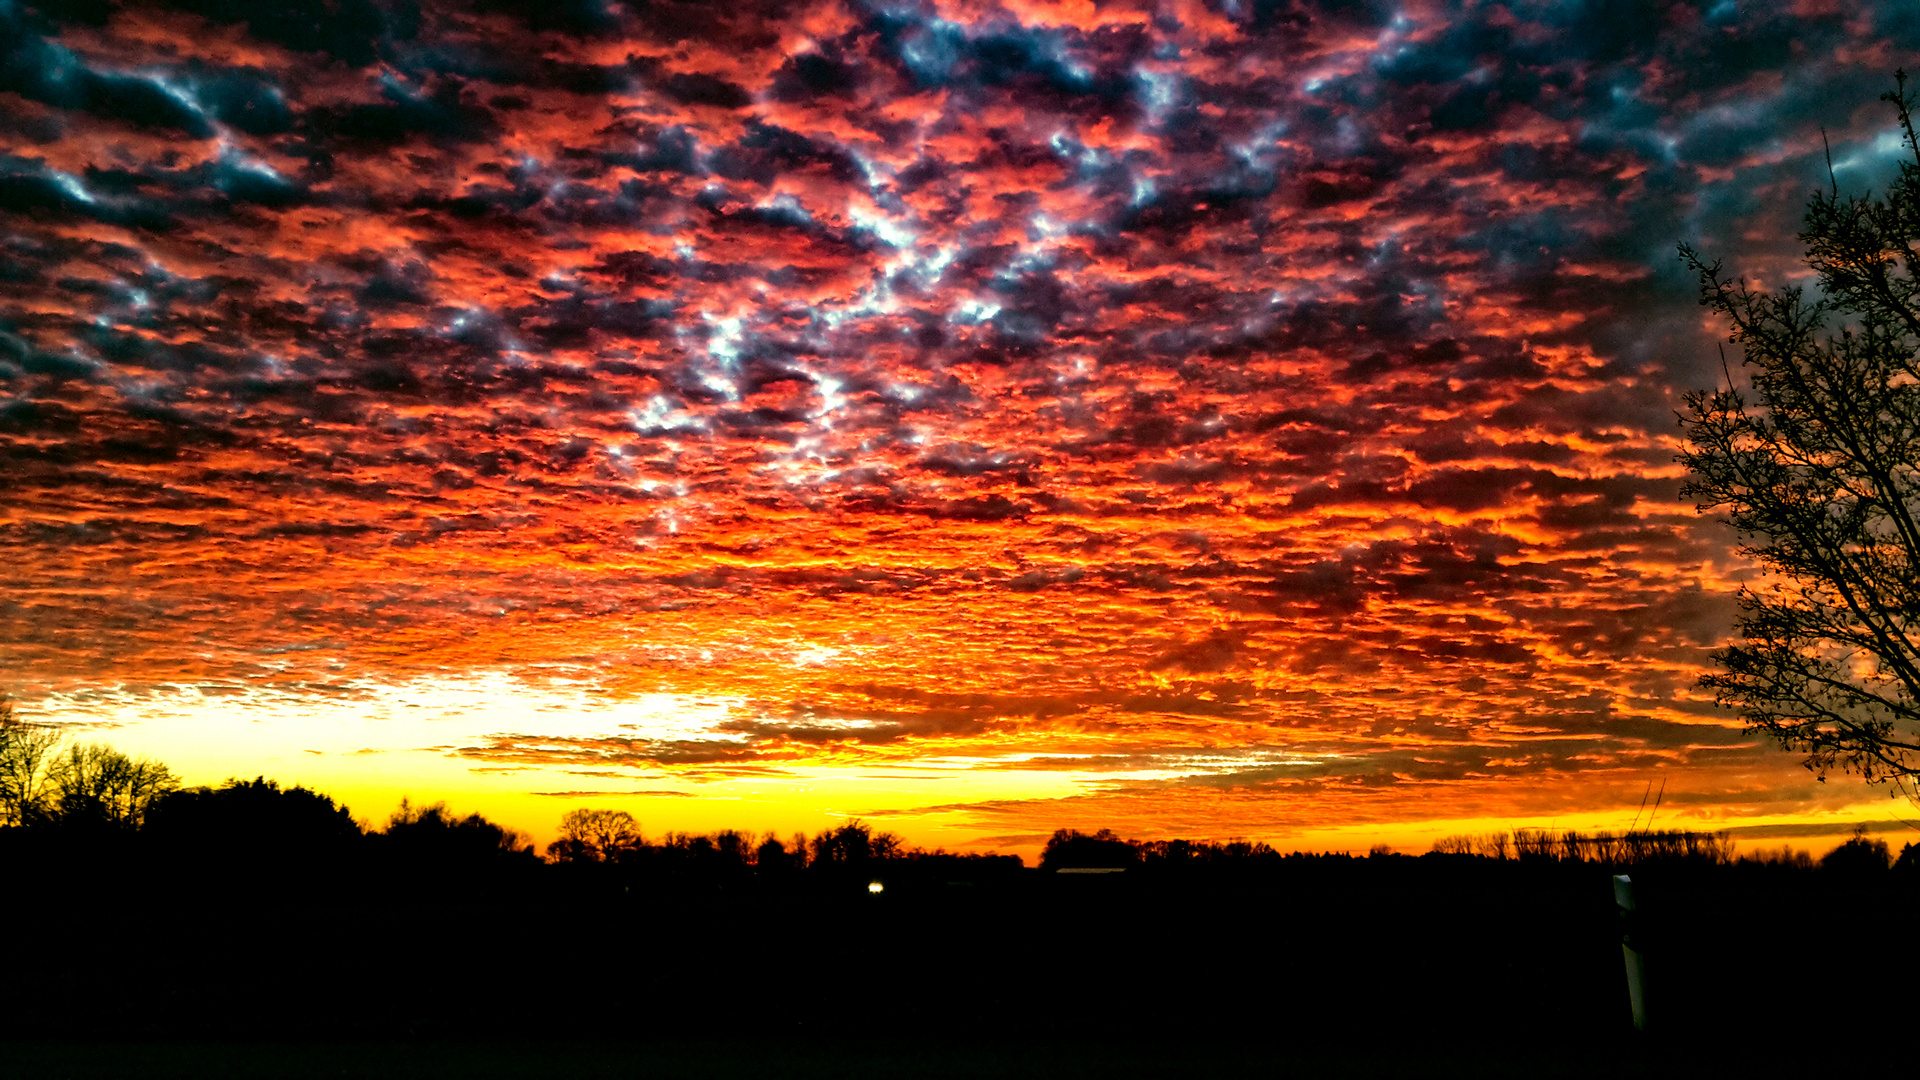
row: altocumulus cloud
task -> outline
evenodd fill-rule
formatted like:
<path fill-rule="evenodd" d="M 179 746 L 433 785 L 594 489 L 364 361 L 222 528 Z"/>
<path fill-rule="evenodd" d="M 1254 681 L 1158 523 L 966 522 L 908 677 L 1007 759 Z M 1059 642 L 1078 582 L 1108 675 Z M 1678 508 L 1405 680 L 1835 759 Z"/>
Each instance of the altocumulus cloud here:
<path fill-rule="evenodd" d="M 1463 813 L 1603 803 L 1662 765 L 1694 767 L 1708 802 L 1776 807 L 1779 767 L 1688 688 L 1729 621 L 1729 543 L 1677 498 L 1675 395 L 1718 374 L 1673 243 L 1696 238 L 1772 281 L 1792 271 L 1798 207 L 1824 175 L 1823 126 L 1843 185 L 1882 183 L 1902 150 L 1875 98 L 1920 51 L 1920 14 L 1907 5 L 1216 3 L 756 4 L 191 2 L 39 4 L 0 1 L 0 637 L 5 676 L 29 696 L 98 682 L 309 685 L 539 666 L 629 692 L 724 693 L 752 703 L 692 736 L 503 734 L 456 751 L 477 759 L 716 774 L 818 761 L 1087 770 L 1096 804 L 1290 826 L 1439 807 Z"/>

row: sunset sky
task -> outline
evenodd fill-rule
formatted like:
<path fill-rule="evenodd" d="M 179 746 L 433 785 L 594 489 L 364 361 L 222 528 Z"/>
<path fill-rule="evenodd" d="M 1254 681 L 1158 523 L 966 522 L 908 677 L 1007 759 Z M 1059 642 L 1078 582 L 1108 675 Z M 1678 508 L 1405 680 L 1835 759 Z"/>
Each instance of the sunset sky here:
<path fill-rule="evenodd" d="M 1675 413 L 1681 393 L 1722 379 L 1716 329 L 1674 253 L 1687 240 L 1765 283 L 1799 274 L 1798 217 L 1826 174 L 1822 127 L 1842 190 L 1882 189 L 1906 150 L 1880 94 L 1920 58 L 1920 6 L 1904 3 L 944 2 L 787 4 L 572 0 L 0 3 L 0 685 L 30 718 L 165 760 L 190 784 L 260 773 L 328 791 L 377 822 L 404 796 L 482 812 L 546 838 L 568 808 L 625 807 L 648 829 L 819 829 L 854 814 L 924 845 L 1029 851 L 1055 827 L 1268 841 L 1285 848 L 1425 847 L 1438 834 L 1519 825 L 1622 829 L 1664 784 L 1658 825 L 1734 829 L 1744 846 L 1827 843 L 1853 825 L 1920 815 L 1853 778 L 1816 779 L 1694 689 L 1748 567 L 1682 495 Z"/>

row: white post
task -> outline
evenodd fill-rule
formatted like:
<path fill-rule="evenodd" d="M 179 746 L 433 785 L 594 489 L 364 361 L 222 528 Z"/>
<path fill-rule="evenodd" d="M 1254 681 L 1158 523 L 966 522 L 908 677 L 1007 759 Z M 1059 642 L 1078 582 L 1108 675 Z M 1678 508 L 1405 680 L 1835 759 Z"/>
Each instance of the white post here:
<path fill-rule="evenodd" d="M 1635 944 L 1635 903 L 1632 883 L 1629 876 L 1622 874 L 1613 877 L 1613 888 L 1622 928 L 1622 946 L 1633 1024 L 1636 1030 L 1644 1031 L 1646 1026 L 1643 959 Z"/>

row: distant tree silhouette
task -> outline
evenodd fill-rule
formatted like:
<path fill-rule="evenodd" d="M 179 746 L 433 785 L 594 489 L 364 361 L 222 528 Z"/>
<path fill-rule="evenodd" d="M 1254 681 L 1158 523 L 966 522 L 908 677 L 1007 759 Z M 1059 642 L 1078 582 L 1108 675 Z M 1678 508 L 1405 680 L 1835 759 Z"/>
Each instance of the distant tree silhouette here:
<path fill-rule="evenodd" d="M 1738 860 L 1739 864 L 1750 867 L 1757 866 L 1788 868 L 1798 871 L 1811 871 L 1816 865 L 1812 857 L 1808 852 L 1786 845 L 1773 849 L 1762 849 L 1742 854 Z"/>
<path fill-rule="evenodd" d="M 50 798 L 31 811 L 30 825 L 39 823 L 132 829 L 140 827 L 151 804 L 159 797 L 178 788 L 178 780 L 164 764 L 150 759 L 134 758 L 103 744 L 72 745 L 52 757 L 47 767 Z"/>
<path fill-rule="evenodd" d="M 1244 866 L 1276 857 L 1278 853 L 1267 844 L 1239 840 L 1223 841 L 1196 841 L 1175 839 L 1163 841 L 1122 841 L 1136 852 L 1140 863 L 1157 868 L 1207 866 L 1211 867 Z M 1098 864 L 1109 866 L 1123 866 L 1128 864 L 1124 862 Z"/>
<path fill-rule="evenodd" d="M 874 862 L 896 857 L 903 852 L 903 843 L 897 835 L 886 832 L 875 832 L 860 819 L 851 819 L 844 825 L 816 834 L 811 843 L 810 867 L 823 872 L 860 869 Z"/>
<path fill-rule="evenodd" d="M 1851 875 L 1877 874 L 1888 869 L 1892 861 L 1888 844 L 1883 840 L 1868 838 L 1864 826 L 1857 829 L 1851 837 L 1821 859 L 1821 869 Z"/>
<path fill-rule="evenodd" d="M 1054 833 L 1043 848 L 1040 869 L 1049 871 L 1067 868 L 1124 868 L 1139 863 L 1140 853 L 1135 844 L 1121 838 L 1110 830 L 1102 829 L 1091 835 L 1075 830 L 1061 829 Z"/>
<path fill-rule="evenodd" d="M 1447 836 L 1435 840 L 1429 854 L 1448 856 L 1470 856 L 1498 861 L 1591 863 L 1612 866 L 1628 866 L 1659 862 L 1686 862 L 1722 865 L 1734 862 L 1734 842 L 1728 834 L 1680 830 L 1638 831 L 1621 834 L 1604 831 L 1586 833 L 1571 829 L 1560 831 L 1521 827 L 1512 831 Z"/>
<path fill-rule="evenodd" d="M 342 852 L 363 839 L 363 832 L 346 808 L 338 806 L 329 797 L 300 786 L 283 787 L 264 776 L 252 780 L 230 779 L 216 789 L 204 786 L 165 793 L 154 799 L 147 811 L 143 832 L 164 846 L 197 848 L 206 855 L 241 863 L 286 861 Z"/>
<path fill-rule="evenodd" d="M 754 862 L 756 869 L 761 875 L 770 877 L 787 875 L 803 869 L 805 865 L 805 841 L 799 841 L 791 849 L 770 831 L 755 849 Z"/>
<path fill-rule="evenodd" d="M 696 834 L 676 831 L 667 833 L 659 847 L 674 854 L 680 861 L 690 863 L 702 863 L 711 862 L 716 849 L 714 839 L 706 834 Z"/>
<path fill-rule="evenodd" d="M 403 799 L 381 836 L 391 851 L 404 857 L 436 863 L 460 862 L 478 864 L 501 859 L 533 859 L 533 843 L 524 833 L 495 823 L 476 813 L 461 817 L 452 816 L 443 802 L 416 808 Z"/>
<path fill-rule="evenodd" d="M 640 845 L 642 837 L 638 823 L 629 812 L 622 810 L 580 808 L 568 812 L 561 818 L 559 838 L 547 849 L 548 860 L 556 862 L 611 862 Z"/>
<path fill-rule="evenodd" d="M 19 825 L 45 818 L 55 797 L 52 766 L 64 736 L 55 729 L 27 723 L 19 719 L 11 700 L 0 697 L 0 826 Z"/>
<path fill-rule="evenodd" d="M 754 865 L 756 851 L 751 839 L 747 834 L 734 830 L 723 830 L 713 835 L 713 843 L 715 854 L 721 863 L 728 866 L 748 868 Z"/>
<path fill-rule="evenodd" d="M 729 830 L 714 834 L 668 833 L 657 846 L 642 849 L 636 853 L 646 865 L 673 876 L 684 884 L 700 883 L 711 886 L 737 886 L 750 878 L 753 870 L 753 849 L 746 835 Z"/>
<path fill-rule="evenodd" d="M 651 844 L 642 836 L 638 825 L 628 812 L 585 808 L 567 812 L 562 818 L 558 838 L 547 847 L 546 861 L 560 865 L 602 865 L 622 867 L 630 882 L 633 875 L 671 879 L 682 884 L 739 885 L 757 876 L 769 880 L 789 878 L 812 866 L 828 874 L 841 871 L 857 873 L 880 861 L 902 857 L 908 852 L 898 835 L 876 831 L 856 820 L 809 838 L 800 833 L 785 841 L 769 832 L 757 841 L 750 833 L 732 829 L 710 833 L 668 832 Z"/>

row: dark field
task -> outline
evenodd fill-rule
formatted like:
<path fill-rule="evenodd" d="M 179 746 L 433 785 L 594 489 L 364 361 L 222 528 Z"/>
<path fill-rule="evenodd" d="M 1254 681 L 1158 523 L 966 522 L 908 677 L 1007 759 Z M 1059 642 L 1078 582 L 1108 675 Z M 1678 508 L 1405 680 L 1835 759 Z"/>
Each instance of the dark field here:
<path fill-rule="evenodd" d="M 815 1046 L 753 1040 L 719 1042 L 653 1040 L 633 1042 L 461 1042 L 237 1043 L 25 1043 L 0 1046 L 0 1076 L 86 1080 L 134 1077 L 158 1080 L 221 1080 L 225 1078 L 468 1080 L 544 1077 L 730 1080 L 741 1078 L 980 1080 L 984 1078 L 1229 1077 L 1307 1078 L 1438 1077 L 1577 1077 L 1821 1074 L 1817 1062 L 1738 1052 L 1705 1056 L 1658 1048 L 1590 1047 L 1520 1052 L 1495 1048 L 1320 1045 L 1299 1048 L 1194 1042 L 1145 1044 L 942 1040 Z"/>
<path fill-rule="evenodd" d="M 999 861 L 928 857 L 785 875 L 678 872 L 513 860 L 178 858 L 118 840 L 119 849 L 13 845 L 1 915 L 11 932 L 0 993 L 7 1076 L 1245 1076 L 1769 1074 L 1796 1062 L 1853 1062 L 1901 1046 L 1920 992 L 1897 958 L 1919 906 L 1909 876 L 1764 864 L 1635 866 L 1649 983 L 1649 1032 L 1631 1031 L 1609 869 L 1593 864 L 1459 856 L 1286 856 L 1238 864 L 1136 866 L 1122 874 L 1056 875 Z"/>

